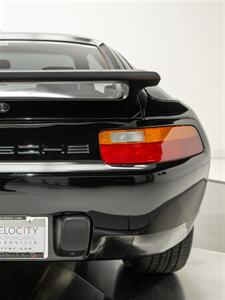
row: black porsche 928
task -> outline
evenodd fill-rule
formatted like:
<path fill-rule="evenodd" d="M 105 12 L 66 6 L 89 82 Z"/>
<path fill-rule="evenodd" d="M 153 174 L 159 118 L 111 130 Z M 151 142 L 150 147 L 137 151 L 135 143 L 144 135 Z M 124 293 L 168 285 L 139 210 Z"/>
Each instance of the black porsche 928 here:
<path fill-rule="evenodd" d="M 210 153 L 207 139 L 199 120 L 191 109 L 183 103 L 167 95 L 158 85 L 160 77 L 157 73 L 134 69 L 124 57 L 101 42 L 81 37 L 47 34 L 26 34 L 0 33 L 0 260 L 9 260 L 65 261 L 122 259 L 127 267 L 141 273 L 167 273 L 181 269 L 187 261 L 192 245 L 194 222 L 199 211 L 206 186 L 209 166 Z"/>

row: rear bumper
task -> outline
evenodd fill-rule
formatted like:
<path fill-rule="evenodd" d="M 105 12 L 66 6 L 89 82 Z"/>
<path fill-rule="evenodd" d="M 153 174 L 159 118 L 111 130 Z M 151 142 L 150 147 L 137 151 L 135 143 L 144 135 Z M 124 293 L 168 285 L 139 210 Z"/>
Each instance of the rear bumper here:
<path fill-rule="evenodd" d="M 97 170 L 87 173 L 87 171 L 79 172 L 74 171 L 69 173 L 40 174 L 36 176 L 21 172 L 9 175 L 1 173 L 1 180 L 0 201 L 1 215 L 49 216 L 49 253 L 48 260 L 116 259 L 130 256 L 137 256 L 163 252 L 181 241 L 186 236 L 193 226 L 194 220 L 199 210 L 206 184 L 209 165 L 209 154 L 205 152 L 199 155 L 186 160 L 167 164 L 140 166 L 132 168 L 114 168 L 108 167 L 108 172 L 102 170 L 104 165 Z M 73 216 L 82 216 L 90 220 L 90 228 L 88 244 L 83 253 L 74 251 L 65 255 L 56 250 L 56 220 L 64 215 Z M 81 231 L 81 235 L 86 233 Z"/>

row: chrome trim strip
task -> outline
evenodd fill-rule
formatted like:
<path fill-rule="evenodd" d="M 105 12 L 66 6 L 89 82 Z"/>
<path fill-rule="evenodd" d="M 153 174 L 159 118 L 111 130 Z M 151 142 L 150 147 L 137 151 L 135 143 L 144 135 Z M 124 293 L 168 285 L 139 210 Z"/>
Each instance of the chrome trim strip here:
<path fill-rule="evenodd" d="M 123 172 L 127 172 L 149 170 L 154 168 L 155 164 L 149 165 L 145 165 L 123 166 L 113 166 L 107 165 L 101 162 L 101 163 L 94 162 L 86 163 L 68 162 L 58 161 L 34 162 L 30 161 L 24 162 L 20 162 L 0 162 L 0 173 L 25 173 L 29 174 L 38 173 L 64 173 L 77 172 L 81 173 L 90 172 L 116 172 L 118 171 Z"/>

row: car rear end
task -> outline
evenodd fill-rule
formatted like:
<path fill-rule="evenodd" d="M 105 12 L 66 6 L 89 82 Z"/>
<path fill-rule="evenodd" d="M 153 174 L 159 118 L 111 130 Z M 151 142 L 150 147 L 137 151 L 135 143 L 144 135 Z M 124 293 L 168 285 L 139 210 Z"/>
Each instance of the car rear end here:
<path fill-rule="evenodd" d="M 105 47 L 85 41 L 78 42 L 46 40 L 40 37 L 32 41 L 25 37 L 5 37 L 0 42 L 0 78 L 2 111 L 0 115 L 0 231 L 1 238 L 0 249 L 0 260 L 50 260 L 119 259 L 161 253 L 172 247 L 183 240 L 193 228 L 194 221 L 199 211 L 207 180 L 209 163 L 209 148 L 206 136 L 195 114 L 182 103 L 167 98 L 163 99 L 158 90 L 150 87 L 157 85 L 159 78 L 157 73 L 119 69 L 107 55 Z"/>

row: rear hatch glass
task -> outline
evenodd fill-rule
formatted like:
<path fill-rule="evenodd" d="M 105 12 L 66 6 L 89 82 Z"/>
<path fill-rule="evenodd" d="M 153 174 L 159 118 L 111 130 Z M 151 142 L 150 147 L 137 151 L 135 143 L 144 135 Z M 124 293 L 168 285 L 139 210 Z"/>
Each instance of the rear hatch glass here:
<path fill-rule="evenodd" d="M 22 119 L 27 118 L 88 118 L 132 118 L 140 115 L 140 107 L 136 98 L 129 104 L 126 100 L 129 90 L 127 83 L 113 82 L 65 82 L 66 81 L 53 82 L 44 81 L 39 82 L 34 80 L 31 82 L 0 82 L 0 102 L 7 102 L 11 108 L 6 114 L 1 114 L 0 118 L 18 118 Z M 0 72 L 16 72 L 23 71 L 46 72 L 53 72 L 60 71 L 73 72 L 77 70 L 86 70 L 99 71 L 109 69 L 107 62 L 97 46 L 91 45 L 67 42 L 25 41 L 0 41 Z"/>
<path fill-rule="evenodd" d="M 31 70 L 35 71 L 40 70 L 75 70 L 90 69 L 94 70 L 107 69 L 108 67 L 107 63 L 103 56 L 97 47 L 93 45 L 80 44 L 76 43 L 36 41 L 0 41 L 0 71 L 5 70 L 17 71 L 20 70 Z"/>
<path fill-rule="evenodd" d="M 95 100 L 108 99 L 121 100 L 127 97 L 129 92 L 129 88 L 127 84 L 116 82 L 95 82 L 89 81 L 83 82 L 79 82 L 16 82 L 0 83 L 0 100 L 6 98 L 4 97 L 10 98 L 31 99 L 59 99 L 72 100 L 76 99 Z"/>

